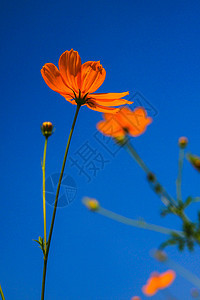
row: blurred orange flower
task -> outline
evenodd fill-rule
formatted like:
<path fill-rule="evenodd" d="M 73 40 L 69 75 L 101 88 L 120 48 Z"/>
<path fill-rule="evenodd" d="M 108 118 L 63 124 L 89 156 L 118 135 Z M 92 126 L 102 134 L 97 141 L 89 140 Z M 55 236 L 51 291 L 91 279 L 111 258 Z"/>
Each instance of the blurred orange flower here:
<path fill-rule="evenodd" d="M 137 108 L 133 111 L 131 110 L 127 107 L 122 107 L 120 111 L 113 115 L 114 114 L 104 114 L 104 119 L 106 120 L 100 121 L 97 125 L 97 129 L 105 135 L 110 136 L 116 138 L 122 138 L 127 134 L 128 134 L 135 137 L 140 135 L 144 133 L 146 129 L 147 125 L 148 125 L 152 122 L 152 118 L 147 116 L 145 109 L 141 107 Z"/>
<path fill-rule="evenodd" d="M 102 84 L 105 80 L 106 72 L 100 63 L 100 61 L 89 61 L 82 64 L 81 59 L 77 51 L 72 50 L 68 51 L 65 51 L 60 57 L 58 65 L 59 69 L 52 63 L 46 63 L 41 70 L 41 73 L 47 85 L 53 90 L 57 92 L 63 96 L 66 100 L 73 104 L 85 105 L 91 109 L 96 111 L 114 113 L 120 109 L 113 106 L 125 105 L 133 103 L 121 98 L 129 94 L 129 92 L 117 93 L 99 93 L 93 94 Z"/>
<path fill-rule="evenodd" d="M 155 294 L 160 290 L 158 289 L 162 289 L 166 288 L 172 284 L 176 276 L 176 274 L 173 270 L 169 270 L 165 272 L 160 274 L 156 272 L 152 273 L 145 286 L 143 286 L 142 290 L 145 295 L 147 296 L 151 296 Z"/>

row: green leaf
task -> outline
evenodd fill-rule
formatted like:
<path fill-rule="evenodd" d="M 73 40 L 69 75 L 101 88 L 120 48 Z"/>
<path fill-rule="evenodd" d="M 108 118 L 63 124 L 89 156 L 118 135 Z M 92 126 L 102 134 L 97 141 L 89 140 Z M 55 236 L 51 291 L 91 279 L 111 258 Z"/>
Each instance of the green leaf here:
<path fill-rule="evenodd" d="M 188 207 L 193 201 L 193 198 L 190 196 L 189 196 L 184 203 L 184 208 Z"/>
<path fill-rule="evenodd" d="M 43 252 L 44 254 L 44 245 L 43 240 L 40 236 L 39 238 L 39 241 L 34 239 L 32 240 L 38 243 L 40 245 L 38 246 Z"/>
<path fill-rule="evenodd" d="M 177 241 L 173 239 L 170 239 L 164 242 L 160 245 L 159 249 L 161 249 L 161 250 L 168 246 L 171 246 L 177 244 Z"/>
<path fill-rule="evenodd" d="M 169 208 L 164 208 L 163 210 L 162 208 L 161 215 L 163 217 L 164 217 L 169 214 L 172 213 L 171 210 L 167 209 Z"/>
<path fill-rule="evenodd" d="M 40 242 L 37 240 L 33 239 L 33 241 L 37 242 L 40 246 Z"/>
<path fill-rule="evenodd" d="M 195 229 L 195 224 L 191 222 L 186 221 L 186 222 L 183 223 L 183 232 L 185 233 L 186 237 L 192 237 L 194 235 Z"/>
<path fill-rule="evenodd" d="M 186 243 L 189 251 L 193 251 L 194 249 L 194 242 L 191 240 L 187 240 L 187 242 Z"/>
<path fill-rule="evenodd" d="M 43 243 L 43 238 L 39 236 L 39 238 L 38 239 L 40 244 L 42 245 Z"/>
<path fill-rule="evenodd" d="M 185 246 L 185 242 L 182 238 L 180 241 L 179 239 L 178 245 L 178 249 L 181 251 L 183 251 Z"/>

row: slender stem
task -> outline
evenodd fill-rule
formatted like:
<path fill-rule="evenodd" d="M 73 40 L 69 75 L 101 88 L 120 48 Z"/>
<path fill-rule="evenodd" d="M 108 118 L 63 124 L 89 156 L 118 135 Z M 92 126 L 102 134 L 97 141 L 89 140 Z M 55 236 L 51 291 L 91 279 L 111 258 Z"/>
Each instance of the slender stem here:
<path fill-rule="evenodd" d="M 125 144 L 125 148 L 126 147 L 128 151 L 138 164 L 143 170 L 146 174 L 147 176 L 151 173 L 152 173 L 141 158 L 136 151 L 128 139 L 127 140 Z M 156 180 L 156 182 L 152 184 L 155 188 L 155 185 L 159 185 L 161 188 L 161 192 L 162 196 L 166 198 L 172 205 L 176 207 L 177 205 L 175 201 L 168 193 L 160 183 Z"/>
<path fill-rule="evenodd" d="M 77 104 L 77 108 L 76 111 L 72 125 L 71 130 L 69 135 L 67 144 L 63 161 L 63 163 L 62 167 L 58 184 L 57 189 L 55 200 L 54 207 L 51 224 L 49 234 L 47 245 L 46 254 L 45 252 L 44 259 L 43 274 L 42 289 L 41 300 L 44 300 L 45 284 L 46 278 L 46 274 L 48 257 L 51 241 L 54 225 L 57 207 L 58 200 L 60 188 L 64 171 L 67 157 L 68 152 L 72 136 L 77 118 L 80 107 L 81 106 Z"/>
<path fill-rule="evenodd" d="M 182 202 L 181 183 L 182 185 L 182 171 L 183 167 L 184 153 L 184 149 L 182 148 L 180 148 L 179 153 L 178 170 L 178 174 L 176 182 L 176 188 L 177 196 L 177 200 L 178 202 Z"/>
<path fill-rule="evenodd" d="M 146 222 L 142 220 L 136 220 L 129 218 L 123 216 L 106 209 L 102 207 L 100 207 L 96 212 L 106 217 L 114 220 L 121 223 L 135 227 L 141 228 L 152 231 L 157 232 L 164 234 L 170 235 L 173 232 L 175 232 L 181 234 L 183 233 L 180 231 L 175 230 L 167 228 L 152 224 Z"/>
<path fill-rule="evenodd" d="M 128 151 L 135 160 L 144 171 L 148 177 L 148 174 L 152 173 L 141 158 L 136 151 L 128 139 L 128 137 L 124 145 L 126 147 Z M 163 203 L 164 203 L 167 207 L 170 202 L 174 207 L 177 207 L 177 205 L 176 201 L 172 198 L 161 184 L 156 180 L 156 182 L 150 184 L 154 185 L 153 186 L 155 191 L 155 189 L 156 185 L 161 187 L 160 191 L 161 199 Z M 185 212 L 183 212 L 181 217 L 179 214 L 179 216 L 183 221 L 185 220 L 189 221 L 189 219 L 186 215 Z M 167 199 L 168 204 L 164 200 Z M 165 198 L 163 199 L 162 198 L 163 196 Z"/>
<path fill-rule="evenodd" d="M 46 244 L 47 240 L 46 235 L 46 204 L 45 193 L 46 195 L 45 186 L 45 171 L 46 161 L 46 157 L 47 145 L 48 137 L 45 137 L 44 153 L 43 156 L 42 170 L 43 174 L 43 210 L 44 226 L 44 248 L 45 246 L 44 250 L 46 254 Z"/>
<path fill-rule="evenodd" d="M 142 159 L 131 144 L 129 140 L 127 138 L 127 143 L 126 141 L 125 145 L 127 148 L 132 157 L 133 157 L 138 164 L 143 170 L 147 175 L 152 172 L 150 170 L 149 168 L 148 168 Z"/>
<path fill-rule="evenodd" d="M 42 288 L 41 296 L 41 300 L 44 300 L 45 287 L 46 279 L 47 262 L 47 259 L 46 254 L 45 252 L 44 258 L 43 273 Z"/>
<path fill-rule="evenodd" d="M 194 197 L 192 202 L 200 202 L 200 197 Z"/>
<path fill-rule="evenodd" d="M 6 300 L 5 299 L 2 289 L 0 284 L 0 293 L 2 300 Z"/>

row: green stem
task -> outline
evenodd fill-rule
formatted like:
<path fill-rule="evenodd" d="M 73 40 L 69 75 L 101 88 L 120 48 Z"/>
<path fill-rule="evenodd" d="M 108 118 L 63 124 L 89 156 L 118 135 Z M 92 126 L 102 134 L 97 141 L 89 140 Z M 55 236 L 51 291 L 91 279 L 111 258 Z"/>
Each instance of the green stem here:
<path fill-rule="evenodd" d="M 128 218 L 113 212 L 102 207 L 100 207 L 96 212 L 106 217 L 121 223 L 131 226 L 141 228 L 152 231 L 157 232 L 164 234 L 169 235 L 173 232 L 175 232 L 181 234 L 183 233 L 180 231 L 175 230 L 167 228 L 152 224 L 146 222 L 142 220 L 136 220 Z"/>
<path fill-rule="evenodd" d="M 126 142 L 124 144 L 128 151 L 135 160 L 144 171 L 145 172 L 147 176 L 151 173 L 152 175 L 152 173 L 141 158 L 136 151 L 130 142 L 128 138 L 126 138 Z M 160 186 L 161 188 L 159 194 L 160 192 L 162 202 L 167 206 L 169 205 L 163 201 L 162 198 L 167 199 L 168 203 L 172 203 L 170 204 L 177 208 L 177 204 L 175 200 L 171 197 L 162 185 L 156 180 L 155 182 L 152 182 L 154 188 L 154 192 L 156 186 Z M 189 219 L 183 211 L 181 216 L 180 214 L 179 216 L 183 221 L 185 221 L 183 220 L 189 221 Z"/>
<path fill-rule="evenodd" d="M 5 299 L 2 289 L 0 284 L 0 293 L 2 300 L 6 300 Z"/>
<path fill-rule="evenodd" d="M 178 174 L 176 182 L 176 187 L 177 197 L 177 201 L 181 203 L 182 201 L 181 185 L 182 183 L 182 171 L 183 167 L 184 153 L 184 149 L 182 148 L 180 148 L 179 153 L 178 170 Z"/>
<path fill-rule="evenodd" d="M 194 197 L 192 201 L 193 202 L 200 202 L 200 197 Z"/>
<path fill-rule="evenodd" d="M 46 195 L 45 186 L 45 171 L 46 161 L 46 157 L 47 145 L 48 137 L 45 137 L 44 153 L 43 156 L 42 170 L 43 174 L 43 210 L 44 226 L 44 248 L 45 246 L 44 250 L 46 254 L 46 244 L 47 240 L 46 235 L 46 204 L 45 193 Z"/>
<path fill-rule="evenodd" d="M 124 145 L 128 151 L 138 164 L 143 170 L 146 174 L 147 176 L 151 173 L 152 175 L 152 173 L 141 158 L 136 151 L 132 145 L 127 138 L 127 140 L 125 144 Z M 153 183 L 154 188 L 156 185 L 161 187 L 161 192 L 160 190 L 161 195 L 167 199 L 172 205 L 176 207 L 177 205 L 175 201 L 168 193 L 160 183 L 156 180 L 156 181 L 157 182 Z"/>
<path fill-rule="evenodd" d="M 48 257 L 51 241 L 54 225 L 57 207 L 58 200 L 60 188 L 64 171 L 67 157 L 70 144 L 72 136 L 77 118 L 80 107 L 80 105 L 77 105 L 76 113 L 75 114 L 71 129 L 68 140 L 66 148 L 62 167 L 58 184 L 57 189 L 55 200 L 54 207 L 51 224 L 50 228 L 49 235 L 48 239 L 46 252 L 44 256 L 43 277 L 42 286 L 41 300 L 44 300 L 45 284 L 46 278 L 46 274 Z"/>

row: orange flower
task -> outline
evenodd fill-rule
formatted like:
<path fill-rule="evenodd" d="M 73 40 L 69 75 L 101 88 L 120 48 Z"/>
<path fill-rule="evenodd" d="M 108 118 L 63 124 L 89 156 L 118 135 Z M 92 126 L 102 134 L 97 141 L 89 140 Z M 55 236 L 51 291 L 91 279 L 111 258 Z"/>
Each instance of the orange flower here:
<path fill-rule="evenodd" d="M 88 61 L 81 65 L 81 59 L 77 51 L 71 50 L 69 51 L 65 51 L 60 57 L 58 65 L 59 69 L 52 63 L 46 63 L 43 67 L 41 71 L 43 78 L 48 86 L 53 90 L 57 92 L 63 96 L 66 100 L 73 104 L 85 105 L 91 109 L 96 111 L 113 113 L 117 112 L 120 108 L 112 107 L 127 104 L 133 103 L 121 98 L 129 94 L 128 92 L 118 93 L 99 93 L 93 94 L 102 84 L 105 80 L 106 72 L 100 63 L 100 61 Z"/>
<path fill-rule="evenodd" d="M 152 122 L 152 118 L 148 117 L 146 112 L 144 108 L 141 107 L 137 108 L 133 111 L 131 110 L 127 107 L 122 107 L 119 112 L 113 115 L 114 114 L 104 114 L 104 121 L 100 121 L 97 125 L 97 129 L 105 135 L 110 136 L 116 138 L 122 138 L 127 134 L 128 134 L 135 137 L 140 135 L 145 132 L 147 125 L 148 125 Z"/>
<path fill-rule="evenodd" d="M 143 286 L 142 290 L 145 295 L 147 296 L 151 296 L 157 293 L 159 289 L 163 289 L 166 288 L 171 285 L 175 278 L 176 274 L 173 270 L 169 270 L 165 272 L 161 274 L 160 274 L 156 272 L 152 273 L 145 286 Z"/>

